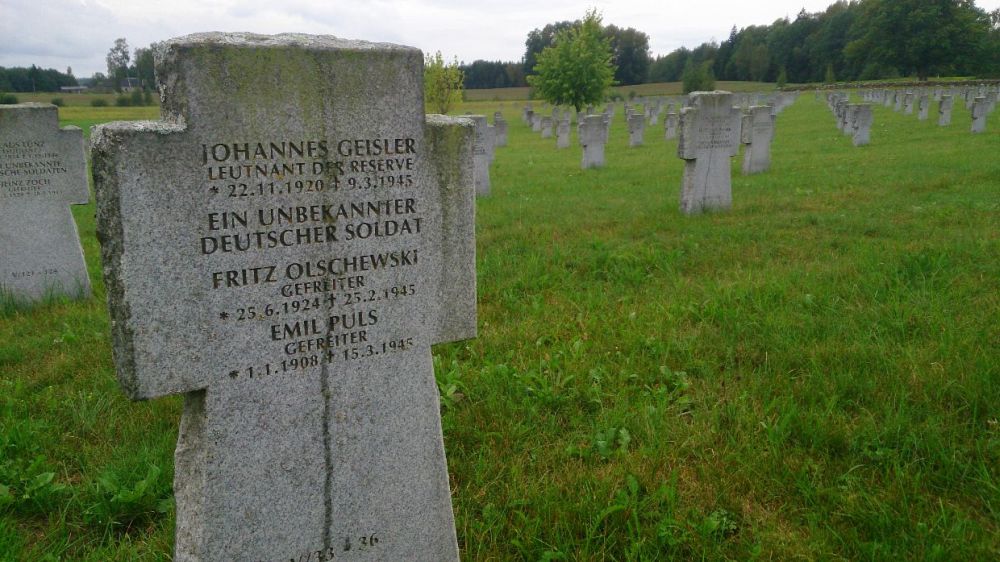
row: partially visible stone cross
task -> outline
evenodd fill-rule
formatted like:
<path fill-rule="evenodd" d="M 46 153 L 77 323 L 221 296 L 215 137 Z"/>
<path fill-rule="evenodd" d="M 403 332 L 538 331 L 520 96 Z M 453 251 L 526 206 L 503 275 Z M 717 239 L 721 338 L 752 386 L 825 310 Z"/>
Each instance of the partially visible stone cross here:
<path fill-rule="evenodd" d="M 82 131 L 76 127 L 58 128 L 58 107 L 49 104 L 25 103 L 0 106 L 0 293 L 4 293 L 18 301 L 31 301 L 50 295 L 89 296 L 91 289 L 76 225 L 69 205 L 89 203 L 89 193 Z"/>

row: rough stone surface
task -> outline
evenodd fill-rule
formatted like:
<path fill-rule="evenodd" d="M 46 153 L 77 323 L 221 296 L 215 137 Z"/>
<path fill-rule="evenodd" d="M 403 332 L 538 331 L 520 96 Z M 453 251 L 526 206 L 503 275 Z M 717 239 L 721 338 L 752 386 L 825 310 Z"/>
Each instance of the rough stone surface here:
<path fill-rule="evenodd" d="M 604 151 L 607 135 L 605 123 L 606 115 L 588 115 L 583 119 L 579 129 L 579 141 L 583 148 L 582 165 L 583 169 L 603 167 L 605 163 Z"/>
<path fill-rule="evenodd" d="M 972 133 L 980 133 L 985 132 L 986 128 L 988 114 L 988 103 L 986 97 L 980 96 L 974 99 L 971 110 L 972 121 L 971 130 Z"/>
<path fill-rule="evenodd" d="M 666 114 L 664 121 L 664 126 L 665 140 L 671 140 L 677 138 L 678 132 L 679 115 L 675 112 L 671 111 Z"/>
<path fill-rule="evenodd" d="M 493 126 L 495 130 L 495 134 L 494 139 L 495 143 L 495 147 L 503 147 L 507 146 L 508 140 L 508 125 L 501 112 L 494 112 L 494 122 Z"/>
<path fill-rule="evenodd" d="M 865 103 L 859 104 L 849 104 L 848 107 L 850 125 L 849 130 L 854 146 L 862 146 L 870 143 L 870 134 L 874 118 L 871 104 Z"/>
<path fill-rule="evenodd" d="M 770 149 L 774 135 L 775 121 L 771 106 L 751 106 L 744 118 L 742 132 L 742 141 L 745 145 L 744 157 L 742 167 L 742 174 L 754 174 L 769 171 L 771 160 Z"/>
<path fill-rule="evenodd" d="M 94 129 L 92 145 L 99 232 L 112 324 L 115 361 L 123 391 L 136 400 L 185 393 L 175 464 L 176 530 L 175 561 L 458 560 L 430 344 L 475 336 L 473 126 L 470 120 L 423 115 L 422 85 L 423 57 L 418 49 L 316 36 L 211 33 L 172 39 L 154 48 L 162 98 L 162 122 L 111 123 Z"/>
<path fill-rule="evenodd" d="M 734 107 L 732 93 L 723 91 L 708 92 L 694 92 L 688 96 L 691 106 L 683 109 L 680 115 L 680 133 L 677 156 L 685 160 L 680 207 L 683 213 L 692 214 L 710 210 L 729 209 L 732 203 L 730 159 L 738 153 L 740 141 L 741 115 L 739 108 Z"/>
<path fill-rule="evenodd" d="M 939 104 L 939 111 L 938 126 L 950 126 L 952 119 L 952 112 L 954 105 L 954 99 L 952 95 L 944 94 L 941 97 Z"/>
<path fill-rule="evenodd" d="M 551 138 L 553 135 L 553 118 L 544 115 L 541 119 L 541 138 Z"/>
<path fill-rule="evenodd" d="M 930 98 L 929 94 L 921 94 L 918 98 L 917 102 L 918 108 L 918 119 L 922 121 L 927 120 L 929 116 Z"/>
<path fill-rule="evenodd" d="M 557 148 L 563 149 L 570 147 L 570 135 L 571 127 L 568 112 L 563 119 L 559 120 L 556 128 L 557 136 Z"/>
<path fill-rule="evenodd" d="M 631 147 L 643 146 L 645 126 L 646 126 L 647 120 L 644 114 L 640 112 L 632 112 L 627 114 L 627 122 L 629 133 L 629 143 Z"/>
<path fill-rule="evenodd" d="M 486 117 L 482 115 L 467 115 L 466 117 L 472 120 L 475 128 L 475 141 L 473 153 L 474 184 L 477 196 L 489 196 L 491 191 L 490 168 L 492 142 L 489 133 Z"/>
<path fill-rule="evenodd" d="M 49 104 L 27 103 L 0 106 L 0 291 L 17 301 L 31 301 L 48 296 L 63 295 L 73 297 L 89 297 L 91 289 L 76 225 L 70 209 L 70 204 L 86 204 L 89 200 L 89 193 L 82 131 L 77 127 L 58 128 L 58 107 Z"/>

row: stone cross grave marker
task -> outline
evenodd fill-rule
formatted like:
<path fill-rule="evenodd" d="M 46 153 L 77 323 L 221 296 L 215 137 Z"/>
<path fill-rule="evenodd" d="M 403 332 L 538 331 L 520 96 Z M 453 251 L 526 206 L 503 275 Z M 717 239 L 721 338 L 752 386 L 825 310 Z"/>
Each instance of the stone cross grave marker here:
<path fill-rule="evenodd" d="M 491 140 L 486 117 L 482 115 L 467 115 L 466 117 L 473 121 L 475 129 L 475 140 L 473 150 L 474 183 L 477 196 L 489 196 L 491 191 L 490 169 L 491 155 Z"/>
<path fill-rule="evenodd" d="M 664 124 L 665 140 L 671 140 L 677 138 L 679 116 L 676 112 L 670 111 L 665 115 Z"/>
<path fill-rule="evenodd" d="M 583 169 L 603 167 L 605 163 L 604 151 L 606 140 L 605 115 L 588 115 L 584 117 L 579 128 L 579 141 L 583 148 L 582 162 L 581 166 Z"/>
<path fill-rule="evenodd" d="M 930 98 L 929 94 L 923 93 L 919 95 L 917 102 L 918 106 L 918 119 L 922 121 L 927 120 L 929 116 Z"/>
<path fill-rule="evenodd" d="M 685 161 L 682 184 L 680 209 L 687 215 L 714 209 L 728 209 L 732 205 L 730 159 L 737 154 L 740 142 L 741 114 L 739 108 L 733 106 L 733 97 L 730 92 L 722 91 L 690 93 L 689 100 L 692 106 L 682 109 L 680 116 L 680 131 L 678 147 L 678 156 Z"/>
<path fill-rule="evenodd" d="M 507 146 L 508 138 L 508 125 L 501 112 L 498 111 L 494 113 L 494 124 L 493 126 L 495 131 L 494 140 L 495 147 L 503 147 Z"/>
<path fill-rule="evenodd" d="M 742 165 L 742 173 L 746 175 L 759 173 L 769 170 L 771 161 L 770 150 L 774 135 L 775 119 L 771 106 L 751 106 L 743 118 L 743 123 L 741 133 L 741 140 L 745 146 L 744 157 Z"/>
<path fill-rule="evenodd" d="M 92 141 L 99 228 L 118 374 L 122 389 L 135 400 L 185 393 L 175 464 L 176 528 L 174 561 L 457 560 L 458 555 L 430 345 L 475 336 L 475 271 L 472 161 L 473 127 L 467 119 L 423 115 L 422 52 L 412 48 L 318 36 L 205 33 L 170 40 L 154 47 L 162 101 L 162 121 L 106 124 L 95 129 Z"/>
<path fill-rule="evenodd" d="M 988 114 L 988 103 L 986 98 L 982 96 L 979 96 L 975 98 L 971 108 L 972 123 L 971 128 L 971 133 L 981 133 L 986 130 L 986 126 Z"/>
<path fill-rule="evenodd" d="M 874 118 L 871 104 L 866 103 L 848 104 L 849 123 L 848 132 L 852 137 L 853 146 L 862 146 L 870 143 L 870 133 Z"/>
<path fill-rule="evenodd" d="M 69 205 L 89 203 L 89 193 L 82 131 L 77 127 L 58 128 L 58 107 L 48 104 L 26 103 L 0 106 L 0 292 L 17 301 L 30 301 L 56 294 L 78 297 L 89 297 L 91 289 L 77 229 Z"/>
<path fill-rule="evenodd" d="M 643 142 L 644 132 L 646 124 L 646 118 L 643 112 L 634 111 L 627 114 L 627 123 L 629 134 L 629 147 L 643 146 Z"/>
<path fill-rule="evenodd" d="M 938 126 L 950 126 L 952 119 L 952 112 L 954 105 L 954 97 L 949 94 L 942 94 L 939 104 L 939 113 Z"/>
<path fill-rule="evenodd" d="M 567 112 L 558 122 L 556 127 L 557 139 L 557 148 L 561 149 L 570 147 L 570 133 L 571 129 L 569 113 Z"/>
<path fill-rule="evenodd" d="M 540 118 L 541 122 L 541 138 L 551 138 L 553 135 L 553 118 L 548 116 L 544 116 Z"/>

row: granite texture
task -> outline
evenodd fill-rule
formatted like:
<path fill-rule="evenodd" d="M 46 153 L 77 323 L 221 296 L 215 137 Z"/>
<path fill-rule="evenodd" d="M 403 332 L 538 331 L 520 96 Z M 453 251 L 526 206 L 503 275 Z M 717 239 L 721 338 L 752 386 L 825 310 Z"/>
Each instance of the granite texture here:
<path fill-rule="evenodd" d="M 732 200 L 730 159 L 738 153 L 741 128 L 741 111 L 733 105 L 732 93 L 721 91 L 709 92 L 693 92 L 688 98 L 691 106 L 683 109 L 680 115 L 680 131 L 678 145 L 678 156 L 685 161 L 681 193 L 680 210 L 687 215 L 712 210 L 723 210 L 731 208 Z"/>
<path fill-rule="evenodd" d="M 466 115 L 465 117 L 473 122 L 475 133 L 473 160 L 475 193 L 479 196 L 489 196 L 491 192 L 490 163 L 490 153 L 492 149 L 487 120 L 484 115 Z"/>
<path fill-rule="evenodd" d="M 952 112 L 954 105 L 954 100 L 953 95 L 943 94 L 939 102 L 939 111 L 938 126 L 949 126 L 952 121 Z"/>
<path fill-rule="evenodd" d="M 58 295 L 80 298 L 90 296 L 91 289 L 77 229 L 69 205 L 89 203 L 89 192 L 82 130 L 76 127 L 58 128 L 58 107 L 49 104 L 25 103 L 0 106 L 0 291 L 18 301 L 27 302 Z"/>
<path fill-rule="evenodd" d="M 604 167 L 605 162 L 605 148 L 607 133 L 605 123 L 606 115 L 588 115 L 583 119 L 579 129 L 579 141 L 583 148 L 581 168 L 583 169 Z"/>
<path fill-rule="evenodd" d="M 645 115 L 641 112 L 632 112 L 627 115 L 627 123 L 629 134 L 629 147 L 643 146 L 644 134 L 647 121 Z"/>
<path fill-rule="evenodd" d="M 745 147 L 742 165 L 742 174 L 749 175 L 769 171 L 771 162 L 771 146 L 774 136 L 776 119 L 770 106 L 751 106 L 746 114 L 742 132 L 743 140 Z"/>
<path fill-rule="evenodd" d="M 863 146 L 870 143 L 871 128 L 874 120 L 872 105 L 867 103 L 861 103 L 859 104 L 848 104 L 847 109 L 850 125 L 847 130 L 851 135 L 854 146 Z"/>
<path fill-rule="evenodd" d="M 154 47 L 162 105 L 160 122 L 113 123 L 95 128 L 92 139 L 99 236 L 111 315 L 115 360 L 122 388 L 134 400 L 184 393 L 185 400 L 175 458 L 176 561 L 281 560 L 456 560 L 458 555 L 430 345 L 475 336 L 474 195 L 472 173 L 472 125 L 466 120 L 423 116 L 423 56 L 419 49 L 318 36 L 208 33 L 169 40 Z"/>
<path fill-rule="evenodd" d="M 971 115 L 972 119 L 971 130 L 972 133 L 980 133 L 985 132 L 989 113 L 986 98 L 983 96 L 975 97 L 971 109 Z"/>

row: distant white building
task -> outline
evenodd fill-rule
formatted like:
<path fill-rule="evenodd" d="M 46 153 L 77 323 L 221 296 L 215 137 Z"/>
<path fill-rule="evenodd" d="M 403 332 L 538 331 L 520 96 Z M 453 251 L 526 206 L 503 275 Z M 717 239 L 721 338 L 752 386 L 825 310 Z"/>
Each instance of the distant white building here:
<path fill-rule="evenodd" d="M 68 93 L 81 93 L 87 90 L 89 88 L 86 86 L 60 86 L 60 91 Z"/>

